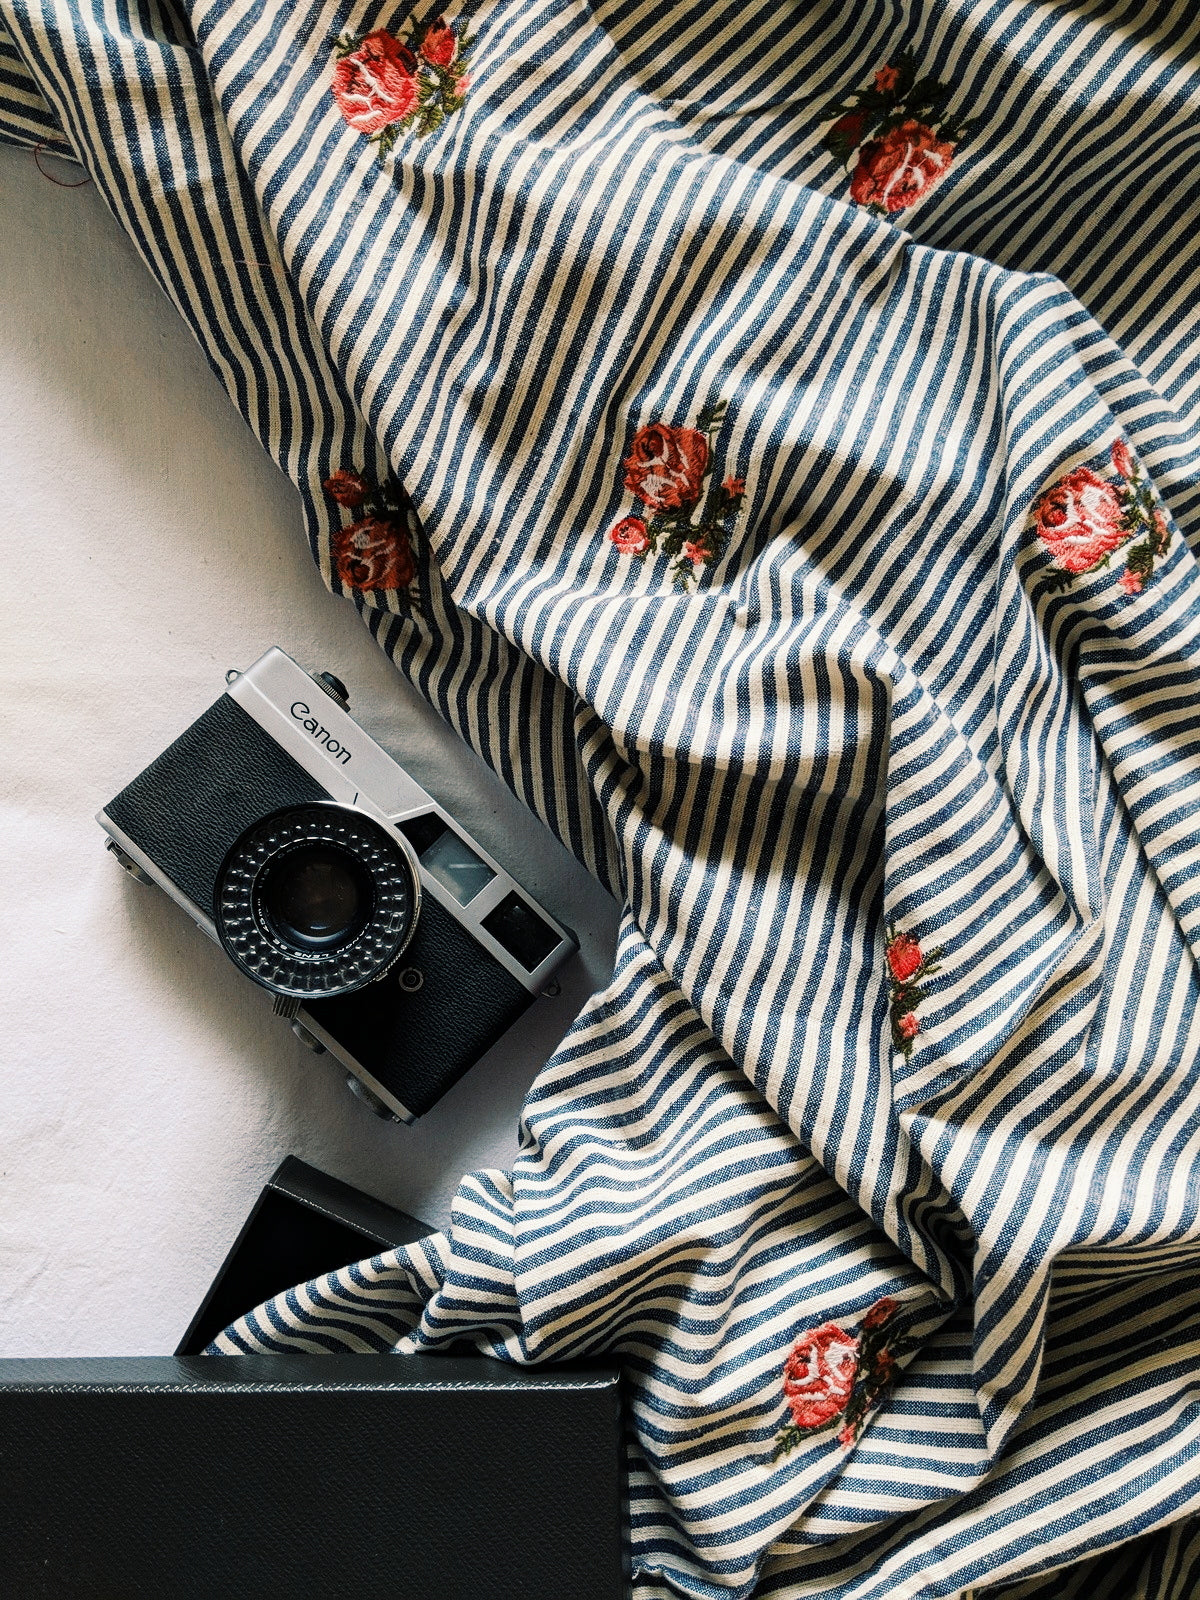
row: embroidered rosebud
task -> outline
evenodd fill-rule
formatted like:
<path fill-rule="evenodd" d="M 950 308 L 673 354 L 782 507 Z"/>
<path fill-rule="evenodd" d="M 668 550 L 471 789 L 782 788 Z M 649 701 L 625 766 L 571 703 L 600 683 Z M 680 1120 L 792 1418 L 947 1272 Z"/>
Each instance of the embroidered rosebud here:
<path fill-rule="evenodd" d="M 869 1309 L 864 1318 L 861 1326 L 863 1331 L 870 1331 L 882 1326 L 892 1317 L 898 1308 L 898 1304 L 890 1295 L 881 1298 Z"/>
<path fill-rule="evenodd" d="M 704 564 L 711 556 L 705 544 L 688 541 L 683 544 L 683 554 L 685 558 L 697 566 Z"/>
<path fill-rule="evenodd" d="M 647 551 L 650 543 L 646 524 L 641 518 L 634 516 L 626 516 L 611 529 L 609 537 L 619 551 L 625 554 L 640 555 Z"/>
<path fill-rule="evenodd" d="M 839 1432 L 837 1437 L 840 1444 L 845 1448 L 852 1447 L 856 1440 L 856 1429 L 854 1425 L 847 1423 Z"/>
<path fill-rule="evenodd" d="M 1165 513 L 1158 509 L 1153 516 L 1153 520 L 1156 536 L 1156 553 L 1163 553 L 1168 545 L 1170 537 L 1170 527 Z"/>
<path fill-rule="evenodd" d="M 745 494 L 745 480 L 735 477 L 730 477 L 724 481 L 724 488 L 727 495 L 731 498 L 739 498 Z"/>
<path fill-rule="evenodd" d="M 898 69 L 888 63 L 876 71 L 874 75 L 874 83 L 877 90 L 883 93 L 891 92 L 896 86 L 899 76 Z"/>
<path fill-rule="evenodd" d="M 831 126 L 826 137 L 827 141 L 833 144 L 845 143 L 848 147 L 854 147 L 859 144 L 868 125 L 869 119 L 865 112 L 850 112 L 840 118 Z"/>
<path fill-rule="evenodd" d="M 453 59 L 456 46 L 456 40 L 453 31 L 446 26 L 444 18 L 439 16 L 427 31 L 420 47 L 421 54 L 427 62 L 438 67 L 447 67 Z"/>
<path fill-rule="evenodd" d="M 1130 569 L 1126 569 L 1119 579 L 1119 586 L 1124 593 L 1131 596 L 1139 594 L 1144 590 L 1144 580 L 1142 575 Z"/>
<path fill-rule="evenodd" d="M 338 503 L 346 507 L 354 507 L 359 505 L 369 492 L 369 486 L 359 474 L 345 469 L 339 469 L 323 482 L 325 490 Z"/>
<path fill-rule="evenodd" d="M 1123 438 L 1117 437 L 1111 447 L 1111 456 L 1113 467 L 1119 475 L 1127 479 L 1132 478 L 1135 470 L 1133 458 L 1130 450 Z"/>
<path fill-rule="evenodd" d="M 900 1035 L 906 1040 L 910 1041 L 916 1037 L 920 1030 L 918 1020 L 914 1013 L 908 1012 L 900 1017 L 897 1024 Z"/>
<path fill-rule="evenodd" d="M 886 957 L 891 973 L 897 982 L 904 982 L 913 976 L 922 965 L 924 959 L 918 941 L 909 934 L 899 933 L 892 937 L 886 948 Z M 914 1025 L 913 1034 L 917 1030 Z"/>

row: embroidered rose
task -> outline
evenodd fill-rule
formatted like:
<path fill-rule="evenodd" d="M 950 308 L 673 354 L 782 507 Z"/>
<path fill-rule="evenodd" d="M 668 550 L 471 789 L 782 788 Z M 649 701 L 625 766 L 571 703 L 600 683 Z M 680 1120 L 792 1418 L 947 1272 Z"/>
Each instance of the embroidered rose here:
<path fill-rule="evenodd" d="M 427 30 L 421 45 L 421 54 L 427 62 L 436 67 L 448 67 L 455 55 L 456 41 L 453 31 L 447 27 L 443 17 L 438 17 Z"/>
<path fill-rule="evenodd" d="M 627 516 L 617 523 L 610 532 L 609 537 L 618 550 L 625 554 L 642 555 L 649 549 L 650 543 L 645 522 L 641 518 L 634 516 Z"/>
<path fill-rule="evenodd" d="M 891 216 L 921 201 L 948 172 L 964 129 L 945 112 L 953 90 L 929 77 L 919 77 L 914 54 L 906 52 L 875 70 L 872 86 L 858 90 L 828 108 L 825 115 L 834 119 L 822 141 L 843 161 L 857 154 L 849 188 L 852 200 L 882 216 Z"/>
<path fill-rule="evenodd" d="M 344 587 L 361 592 L 384 590 L 399 594 L 410 606 L 418 606 L 419 597 L 413 584 L 416 572 L 413 541 L 419 530 L 410 502 L 399 484 L 389 479 L 376 488 L 357 470 L 342 468 L 334 472 L 324 483 L 325 490 L 339 505 L 357 510 L 358 519 L 333 531 L 330 542 L 331 570 Z"/>
<path fill-rule="evenodd" d="M 401 38 L 382 28 L 360 38 L 350 33 L 338 39 L 331 90 L 347 123 L 374 142 L 381 163 L 401 133 L 413 132 L 421 138 L 437 130 L 448 116 L 462 107 L 469 83 L 468 58 L 474 39 L 448 25 L 441 15 L 421 24 L 411 11 L 400 26 Z"/>
<path fill-rule="evenodd" d="M 623 485 L 640 498 L 651 513 L 650 521 L 631 514 L 617 523 L 608 536 L 621 552 L 639 556 L 660 550 L 674 559 L 673 575 L 676 585 L 687 589 L 696 579 L 697 569 L 717 563 L 724 553 L 745 492 L 744 478 L 731 475 L 714 484 L 715 443 L 724 421 L 727 403 L 719 400 L 703 406 L 693 427 L 653 421 L 635 430 L 622 465 Z"/>
<path fill-rule="evenodd" d="M 1121 500 L 1116 487 L 1090 468 L 1083 465 L 1063 477 L 1043 496 L 1036 509 L 1036 529 L 1057 565 L 1066 572 L 1078 574 L 1091 570 L 1128 539 Z"/>
<path fill-rule="evenodd" d="M 900 933 L 894 936 L 886 946 L 886 958 L 893 977 L 901 982 L 911 977 L 922 966 L 923 957 L 918 941 L 907 934 Z"/>
<path fill-rule="evenodd" d="M 916 936 L 889 926 L 885 948 L 885 958 L 888 971 L 889 1015 L 893 1046 L 907 1058 L 911 1055 L 913 1044 L 921 1029 L 916 1009 L 926 997 L 926 990 L 920 987 L 920 981 L 936 972 L 942 952 L 940 948 L 926 954 Z"/>
<path fill-rule="evenodd" d="M 1152 575 L 1156 561 L 1168 554 L 1171 534 L 1169 522 L 1127 442 L 1118 435 L 1110 447 L 1110 459 L 1116 482 L 1089 466 L 1078 466 L 1053 483 L 1033 506 L 1034 529 L 1051 556 L 1055 567 L 1040 587 L 1049 592 L 1069 587 L 1075 577 L 1107 566 L 1115 550 L 1128 544 L 1125 570 L 1117 584 L 1126 597 L 1141 594 Z"/>
<path fill-rule="evenodd" d="M 335 531 L 331 546 L 336 574 L 343 584 L 357 590 L 404 590 L 412 581 L 415 571 L 411 548 L 406 530 L 395 523 L 377 518 L 370 518 Z"/>
<path fill-rule="evenodd" d="M 708 443 L 704 433 L 690 427 L 672 427 L 656 422 L 638 430 L 632 441 L 629 454 L 625 460 L 625 487 L 645 502 L 653 512 L 693 505 L 699 496 L 709 457 Z"/>
<path fill-rule="evenodd" d="M 924 197 L 948 171 L 953 158 L 955 144 L 938 139 L 933 129 L 915 120 L 909 120 L 890 130 L 883 138 L 863 144 L 851 183 L 851 198 L 858 204 L 879 209 L 889 214 L 908 208 Z"/>
<path fill-rule="evenodd" d="M 859 1341 L 835 1323 L 828 1323 L 800 1337 L 794 1346 L 784 1367 L 783 1389 L 795 1427 L 807 1429 L 818 1428 L 831 1421 L 844 1410 L 851 1396 L 858 1365 Z"/>
<path fill-rule="evenodd" d="M 363 478 L 357 473 L 344 469 L 339 469 L 326 480 L 323 486 L 333 499 L 343 506 L 352 508 L 360 505 L 368 492 L 368 486 Z"/>
<path fill-rule="evenodd" d="M 867 1417 L 898 1372 L 898 1357 L 915 1346 L 910 1340 L 896 1338 L 892 1324 L 900 1305 L 887 1295 L 876 1301 L 864 1315 L 857 1336 L 833 1321 L 802 1333 L 791 1348 L 783 1369 L 782 1390 L 790 1418 L 776 1434 L 772 1460 L 777 1461 L 814 1433 L 840 1422 L 837 1437 L 842 1447 L 852 1447 Z"/>
<path fill-rule="evenodd" d="M 417 61 L 414 53 L 384 29 L 366 36 L 336 62 L 331 90 L 347 123 L 362 134 L 378 134 L 391 124 L 399 123 L 417 108 L 420 88 L 416 79 Z"/>

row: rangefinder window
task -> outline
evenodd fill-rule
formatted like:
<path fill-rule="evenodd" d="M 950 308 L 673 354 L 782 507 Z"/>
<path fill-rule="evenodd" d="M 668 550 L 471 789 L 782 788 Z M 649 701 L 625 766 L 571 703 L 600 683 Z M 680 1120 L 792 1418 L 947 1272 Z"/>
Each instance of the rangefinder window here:
<path fill-rule="evenodd" d="M 526 970 L 533 972 L 560 944 L 560 935 L 546 924 L 517 894 L 511 893 L 482 921 L 482 925 Z"/>

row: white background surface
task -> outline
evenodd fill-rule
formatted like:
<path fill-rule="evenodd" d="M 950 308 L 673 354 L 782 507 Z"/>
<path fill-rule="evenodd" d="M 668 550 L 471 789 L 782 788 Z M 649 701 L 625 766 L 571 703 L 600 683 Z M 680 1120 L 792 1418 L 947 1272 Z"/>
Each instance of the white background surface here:
<path fill-rule="evenodd" d="M 215 382 L 191 336 L 91 187 L 66 190 L 41 177 L 30 153 L 0 148 L 0 525 L 4 534 L 0 698 L 5 713 L 2 836 L 5 971 L 0 1010 L 4 1063 L 0 1126 L 0 1356 L 167 1353 L 176 1345 L 263 1182 L 290 1152 L 436 1225 L 444 1225 L 462 1171 L 511 1164 L 523 1092 L 585 999 L 610 976 L 617 910 L 608 897 L 403 682 L 346 603 L 325 591 L 307 552 L 296 498 Z M 245 666 L 276 642 L 311 670 L 332 669 L 350 688 L 352 713 L 581 939 L 582 955 L 565 972 L 561 998 L 541 1001 L 495 1050 L 413 1128 L 382 1124 L 350 1097 L 335 1062 L 305 1052 L 255 989 L 164 895 L 129 881 L 106 852 L 93 814 L 222 692 L 225 668 Z M 79 170 L 43 156 L 46 171 L 69 181 Z"/>

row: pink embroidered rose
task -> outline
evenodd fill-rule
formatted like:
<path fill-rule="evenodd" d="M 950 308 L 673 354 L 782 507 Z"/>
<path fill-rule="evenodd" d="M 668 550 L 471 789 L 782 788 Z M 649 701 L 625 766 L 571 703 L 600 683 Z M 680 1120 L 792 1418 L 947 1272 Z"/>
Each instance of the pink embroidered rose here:
<path fill-rule="evenodd" d="M 1144 582 L 1142 575 L 1128 568 L 1118 580 L 1119 586 L 1124 593 L 1131 596 L 1143 592 Z"/>
<path fill-rule="evenodd" d="M 336 502 L 345 507 L 354 507 L 360 504 L 369 491 L 368 485 L 360 475 L 350 470 L 340 469 L 324 482 L 324 488 Z"/>
<path fill-rule="evenodd" d="M 439 16 L 428 30 L 421 44 L 421 54 L 427 62 L 438 67 L 447 67 L 453 59 L 456 46 L 456 39 L 452 30 L 446 26 L 444 18 Z"/>
<path fill-rule="evenodd" d="M 861 1325 L 862 1331 L 871 1331 L 884 1325 L 894 1314 L 897 1309 L 897 1303 L 891 1296 L 885 1296 L 875 1302 L 866 1314 Z"/>
<path fill-rule="evenodd" d="M 874 77 L 875 88 L 882 93 L 888 93 L 896 87 L 899 75 L 898 70 L 889 64 L 882 67 L 875 72 Z"/>
<path fill-rule="evenodd" d="M 413 581 L 415 570 L 412 552 L 407 532 L 401 525 L 379 518 L 370 518 L 334 531 L 331 543 L 334 570 L 344 586 L 361 591 L 404 589 Z"/>
<path fill-rule="evenodd" d="M 914 1013 L 908 1012 L 899 1017 L 896 1024 L 897 1030 L 903 1039 L 909 1041 L 914 1040 L 920 1030 L 918 1019 Z"/>
<path fill-rule="evenodd" d="M 835 1323 L 827 1323 L 816 1329 L 802 1334 L 795 1344 L 784 1366 L 783 1390 L 795 1425 L 799 1428 L 818 1428 L 829 1422 L 845 1408 L 851 1396 L 857 1371 L 859 1341 Z"/>
<path fill-rule="evenodd" d="M 893 977 L 899 982 L 904 982 L 915 974 L 922 964 L 924 958 L 918 941 L 907 933 L 896 933 L 886 946 L 886 959 Z"/>
<path fill-rule="evenodd" d="M 699 497 L 709 457 L 708 444 L 704 433 L 686 426 L 674 427 L 656 422 L 640 428 L 632 440 L 629 454 L 625 459 L 625 486 L 655 512 L 692 505 Z"/>
<path fill-rule="evenodd" d="M 647 527 L 643 519 L 635 516 L 627 516 L 619 521 L 611 530 L 609 537 L 619 551 L 625 554 L 639 555 L 644 554 L 649 547 L 649 540 Z"/>
<path fill-rule="evenodd" d="M 417 60 L 412 51 L 383 29 L 368 35 L 351 51 L 336 61 L 331 90 L 347 123 L 362 134 L 377 134 L 391 124 L 401 121 L 417 108 L 418 101 Z"/>
<path fill-rule="evenodd" d="M 1127 444 L 1122 438 L 1118 437 L 1113 443 L 1111 450 L 1111 457 L 1114 468 L 1119 475 L 1127 479 L 1133 478 L 1134 472 L 1134 464 L 1131 452 Z"/>
<path fill-rule="evenodd" d="M 891 214 L 912 206 L 929 192 L 951 167 L 955 147 L 952 142 L 939 139 L 932 128 L 910 118 L 888 132 L 881 138 L 862 145 L 851 183 L 851 198 L 860 205 L 877 207 Z"/>
<path fill-rule="evenodd" d="M 1088 467 L 1079 467 L 1065 476 L 1045 494 L 1036 506 L 1036 530 L 1059 567 L 1066 572 L 1077 574 L 1090 571 L 1130 536 L 1124 523 L 1122 503 L 1117 488 Z"/>

